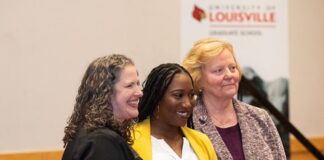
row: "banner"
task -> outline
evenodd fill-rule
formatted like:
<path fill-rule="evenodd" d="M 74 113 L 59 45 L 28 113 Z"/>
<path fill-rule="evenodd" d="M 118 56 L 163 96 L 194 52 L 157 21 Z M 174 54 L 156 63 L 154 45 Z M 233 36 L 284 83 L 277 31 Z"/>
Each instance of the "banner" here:
<path fill-rule="evenodd" d="M 239 63 L 243 69 L 243 73 L 246 78 L 254 81 L 256 85 L 260 88 L 267 97 L 281 113 L 288 117 L 288 34 L 287 27 L 288 19 L 287 15 L 288 11 L 287 4 L 287 0 L 201 0 L 197 1 L 191 0 L 181 0 L 181 62 L 185 56 L 196 41 L 203 38 L 212 37 L 220 38 L 228 41 L 233 44 L 235 54 Z M 274 119 L 284 144 L 287 156 L 289 156 L 289 133 Z M 253 105 L 260 106 L 256 100 L 246 94 L 242 100 Z"/>

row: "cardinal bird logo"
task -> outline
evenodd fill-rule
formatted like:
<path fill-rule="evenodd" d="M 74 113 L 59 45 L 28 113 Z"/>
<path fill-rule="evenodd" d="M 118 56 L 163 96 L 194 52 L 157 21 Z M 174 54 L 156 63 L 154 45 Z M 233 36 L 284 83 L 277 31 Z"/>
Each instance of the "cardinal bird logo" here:
<path fill-rule="evenodd" d="M 197 6 L 195 4 L 194 9 L 192 13 L 193 18 L 200 22 L 202 19 L 206 18 L 206 14 L 205 14 L 204 10 L 203 10 Z"/>

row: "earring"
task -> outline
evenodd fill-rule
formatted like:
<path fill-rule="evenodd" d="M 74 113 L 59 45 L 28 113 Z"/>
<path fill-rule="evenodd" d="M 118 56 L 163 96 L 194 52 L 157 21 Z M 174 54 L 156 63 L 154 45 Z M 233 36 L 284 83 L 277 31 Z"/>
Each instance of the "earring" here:
<path fill-rule="evenodd" d="M 203 89 L 201 87 L 198 92 L 198 94 L 199 96 L 203 94 Z"/>

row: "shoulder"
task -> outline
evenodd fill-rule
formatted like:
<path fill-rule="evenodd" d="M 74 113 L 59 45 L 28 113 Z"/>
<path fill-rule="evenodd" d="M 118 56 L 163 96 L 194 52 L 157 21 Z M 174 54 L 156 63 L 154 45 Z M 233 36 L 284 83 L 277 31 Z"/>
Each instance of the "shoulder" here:
<path fill-rule="evenodd" d="M 244 123 L 250 124 L 249 126 L 248 124 L 249 127 L 258 126 L 265 130 L 272 130 L 270 129 L 274 128 L 274 123 L 272 119 L 266 110 L 258 107 L 247 104 L 243 102 L 237 100 L 234 102 L 234 106 L 237 113 L 237 116 L 239 120 L 240 126 L 243 127 Z M 255 125 L 251 125 L 251 124 L 254 124 Z"/>
<path fill-rule="evenodd" d="M 269 116 L 268 112 L 264 109 L 248 104 L 247 103 L 236 100 L 233 101 L 235 110 L 239 113 L 237 114 L 243 114 L 245 116 L 250 116 L 259 119 L 268 119 L 269 117 Z"/>
<path fill-rule="evenodd" d="M 134 127 L 134 131 L 130 134 L 132 134 L 133 142 L 132 146 L 135 151 L 144 159 L 150 159 L 152 156 L 151 146 L 150 129 L 150 121 L 151 120 L 147 119 L 139 123 L 137 123 Z"/>
<path fill-rule="evenodd" d="M 110 129 L 106 128 L 99 128 L 101 129 L 97 129 L 89 133 L 83 133 L 82 138 L 87 143 L 91 143 L 91 145 L 96 145 L 103 144 L 101 145 L 118 144 L 122 144 L 127 142 L 118 134 L 114 131 Z"/>
<path fill-rule="evenodd" d="M 68 145 L 64 154 L 63 159 L 69 159 L 69 157 L 73 157 L 77 159 L 81 159 L 87 157 L 91 157 L 91 159 L 106 159 L 110 157 L 112 159 L 123 159 L 127 156 L 132 156 L 127 143 L 124 139 L 111 129 L 105 128 L 100 128 L 102 129 L 97 129 L 87 134 L 84 129 L 79 130 L 77 137 Z"/>
<path fill-rule="evenodd" d="M 149 118 L 147 119 L 144 120 L 144 121 L 137 123 L 134 127 L 134 131 L 132 133 L 132 137 L 134 138 L 138 136 L 143 134 L 145 135 L 149 134 L 147 135 L 150 135 L 150 122 Z"/>
<path fill-rule="evenodd" d="M 111 147 L 121 147 L 126 146 L 128 145 L 126 141 L 118 134 L 114 131 L 108 128 L 99 128 L 101 129 L 97 129 L 87 134 L 87 142 L 91 144 L 94 147 L 106 146 Z"/>
<path fill-rule="evenodd" d="M 262 130 L 266 134 L 268 134 L 273 131 L 274 132 L 276 131 L 274 122 L 273 121 L 271 117 L 266 110 L 258 107 L 247 104 L 243 102 L 237 101 L 237 105 L 234 105 L 235 109 L 236 107 L 237 114 L 239 121 L 241 129 L 241 131 L 243 127 L 243 130 L 247 128 L 253 129 L 252 128 L 257 129 L 254 127 L 257 127 Z"/>
<path fill-rule="evenodd" d="M 215 151 L 211 142 L 209 138 L 205 134 L 187 127 L 182 127 L 182 130 L 185 136 L 188 140 L 194 151 L 196 152 L 199 159 L 207 159 L 216 160 L 217 158 Z"/>
<path fill-rule="evenodd" d="M 76 135 L 76 136 L 71 143 L 72 146 L 72 144 L 76 146 L 87 145 L 92 145 L 97 144 L 93 142 L 95 142 L 103 140 L 109 141 L 113 141 L 111 142 L 122 140 L 123 138 L 114 131 L 110 129 L 106 128 L 102 128 L 98 129 L 93 130 L 95 131 L 88 132 L 84 129 L 79 129 Z"/>
<path fill-rule="evenodd" d="M 199 141 L 204 141 L 202 142 L 210 141 L 208 137 L 208 136 L 201 132 L 187 127 L 182 127 L 182 129 L 185 135 L 188 139 L 195 139 Z"/>
<path fill-rule="evenodd" d="M 108 138 L 117 139 L 122 138 L 121 136 L 114 131 L 108 128 L 99 128 L 101 129 L 97 129 L 93 131 L 88 134 L 89 139 L 94 138 L 98 138 L 96 137 L 103 138 Z"/>

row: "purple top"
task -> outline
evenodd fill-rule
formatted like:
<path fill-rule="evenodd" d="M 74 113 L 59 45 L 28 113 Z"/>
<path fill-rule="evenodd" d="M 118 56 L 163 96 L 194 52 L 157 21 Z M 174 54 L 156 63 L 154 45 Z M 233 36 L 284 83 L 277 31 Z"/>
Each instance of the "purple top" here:
<path fill-rule="evenodd" d="M 244 155 L 242 144 L 242 138 L 239 125 L 238 122 L 236 125 L 226 128 L 222 128 L 216 127 L 224 142 L 231 154 L 234 160 L 245 160 Z"/>

